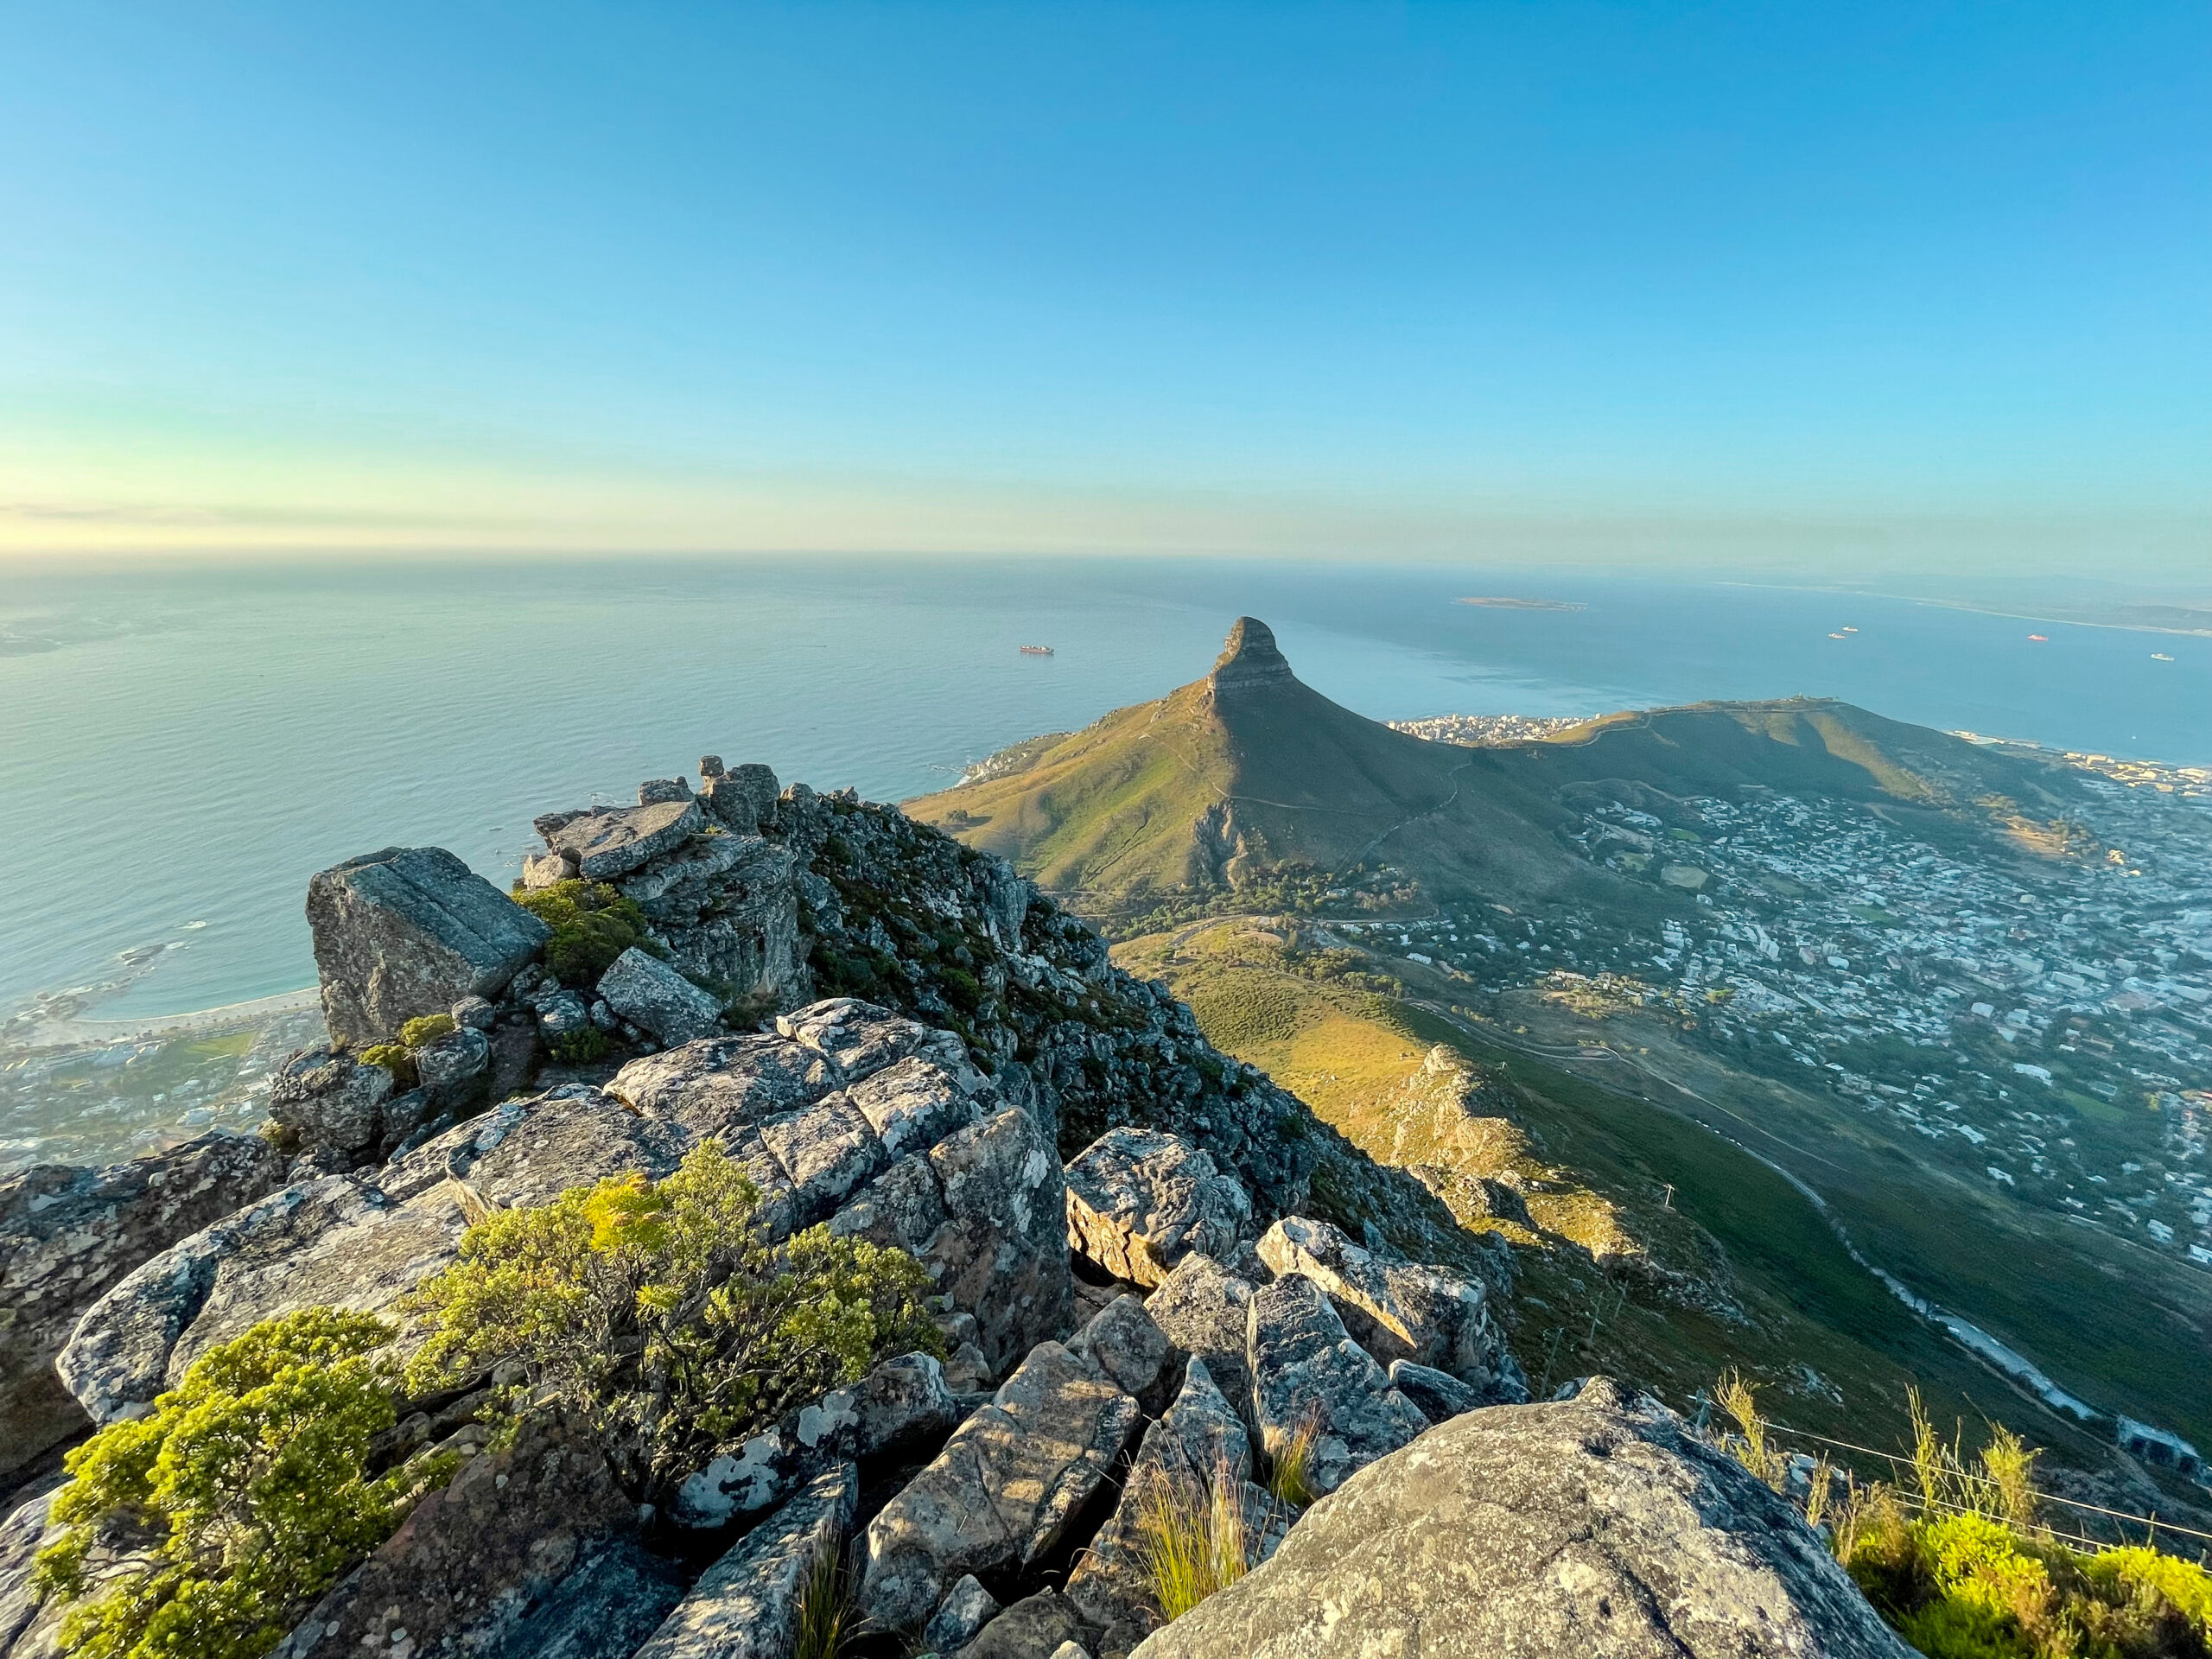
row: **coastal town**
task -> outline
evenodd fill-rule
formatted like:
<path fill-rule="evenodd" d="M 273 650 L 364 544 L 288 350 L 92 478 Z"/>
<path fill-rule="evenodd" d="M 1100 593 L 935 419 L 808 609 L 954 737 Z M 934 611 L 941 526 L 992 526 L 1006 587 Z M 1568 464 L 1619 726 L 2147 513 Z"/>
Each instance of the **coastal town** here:
<path fill-rule="evenodd" d="M 2082 801 L 2055 846 L 1963 836 L 1937 846 L 1868 808 L 1755 790 L 1674 803 L 1669 820 L 1617 803 L 1587 812 L 1572 837 L 1589 857 L 1672 895 L 1654 929 L 1611 912 L 1513 913 L 1481 901 L 1447 905 L 1428 919 L 1332 922 L 1349 939 L 1446 972 L 1478 995 L 1540 990 L 1587 1015 L 1639 1007 L 1663 1011 L 1732 1065 L 1823 1090 L 1924 1140 L 1928 1154 L 1949 1160 L 2020 1198 L 2212 1268 L 2212 770 L 2013 746 L 2012 753 L 2080 773 Z"/>

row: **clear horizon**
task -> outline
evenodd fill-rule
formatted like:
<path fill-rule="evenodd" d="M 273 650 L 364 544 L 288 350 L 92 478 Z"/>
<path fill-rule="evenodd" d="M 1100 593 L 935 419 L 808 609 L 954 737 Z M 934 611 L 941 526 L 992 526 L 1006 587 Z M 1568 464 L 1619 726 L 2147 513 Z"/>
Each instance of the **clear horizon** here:
<path fill-rule="evenodd" d="M 1196 554 L 1762 573 L 1816 580 L 2082 576 L 2146 588 L 2205 582 L 2212 546 L 2212 16 L 2199 6 L 1798 9 L 910 6 L 296 10 L 93 3 L 19 20 L 0 81 L 0 201 L 13 232 L 0 261 L 0 561 L 793 552 Z"/>

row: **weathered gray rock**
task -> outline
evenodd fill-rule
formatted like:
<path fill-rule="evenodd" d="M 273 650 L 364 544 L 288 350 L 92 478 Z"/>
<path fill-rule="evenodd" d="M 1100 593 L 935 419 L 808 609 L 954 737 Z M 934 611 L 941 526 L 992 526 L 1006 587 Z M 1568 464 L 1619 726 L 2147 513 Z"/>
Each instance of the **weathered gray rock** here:
<path fill-rule="evenodd" d="M 1048 1659 L 1092 1659 L 1091 1653 L 1078 1642 L 1071 1639 L 1062 1643 L 1060 1647 L 1053 1650 Z"/>
<path fill-rule="evenodd" d="M 1270 1458 L 1277 1456 L 1303 1426 L 1311 1423 L 1316 1431 L 1308 1465 L 1308 1481 L 1318 1493 L 1330 1493 L 1358 1469 L 1407 1444 L 1431 1426 L 1418 1408 L 1394 1389 L 1371 1356 L 1349 1337 L 1342 1320 L 1317 1284 L 1300 1275 L 1290 1274 L 1254 1291 L 1248 1312 L 1248 1361 L 1253 1380 L 1254 1414 L 1262 1445 Z"/>
<path fill-rule="evenodd" d="M 1211 1154 L 1171 1133 L 1125 1125 L 1102 1135 L 1066 1166 L 1068 1243 L 1116 1277 L 1148 1287 L 1158 1286 L 1183 1255 L 1193 1250 L 1219 1259 L 1226 1257 L 1251 1215 L 1250 1199 L 1238 1182 L 1218 1171 Z"/>
<path fill-rule="evenodd" d="M 639 903 L 674 966 L 696 982 L 715 988 L 727 1000 L 747 1004 L 753 1014 L 802 1004 L 811 995 L 799 931 L 795 865 L 787 849 L 751 834 L 734 834 L 711 824 L 708 830 L 616 880 L 618 889 Z"/>
<path fill-rule="evenodd" d="M 705 779 L 702 788 L 708 810 L 718 822 L 739 834 L 753 834 L 772 819 L 780 788 L 773 771 L 765 765 L 749 763 Z"/>
<path fill-rule="evenodd" d="M 365 1154 L 375 1147 L 385 1134 L 384 1105 L 395 1091 L 393 1073 L 381 1066 L 359 1064 L 351 1055 L 326 1046 L 317 1046 L 290 1055 L 270 1086 L 270 1116 L 283 1134 L 299 1150 Z"/>
<path fill-rule="evenodd" d="M 458 1027 L 489 1033 L 497 1022 L 498 1008 L 491 1001 L 481 996 L 472 995 L 458 1000 L 448 1011 Z"/>
<path fill-rule="evenodd" d="M 693 798 L 689 785 L 683 778 L 647 780 L 640 784 L 639 790 L 639 804 L 642 806 L 690 800 Z"/>
<path fill-rule="evenodd" d="M 954 1659 L 1055 1659 L 1071 1644 L 1083 1650 L 1076 1639 L 1083 1631 L 1073 1611 L 1058 1592 L 1048 1588 L 1017 1602 L 995 1616 L 968 1645 L 959 1649 Z"/>
<path fill-rule="evenodd" d="M 1363 1471 L 1305 1516 L 1271 1561 L 1146 1641 L 1141 1659 L 1317 1659 L 1348 1654 L 1455 1656 L 1455 1659 L 1584 1659 L 1584 1656 L 1669 1656 L 1670 1659 L 1909 1659 L 1910 1649 L 1886 1628 L 1796 1511 L 1730 1459 L 1702 1445 L 1668 1411 L 1600 1379 L 1570 1402 L 1486 1410 L 1460 1417 Z"/>
<path fill-rule="evenodd" d="M 1159 1610 L 1143 1573 L 1141 1515 L 1161 1482 L 1174 1483 L 1193 1499 L 1226 1491 L 1236 1491 L 1247 1521 L 1248 1564 L 1264 1558 L 1287 1528 L 1288 1516 L 1249 1479 L 1251 1463 L 1249 1440 L 1237 1414 L 1213 1383 L 1203 1361 L 1189 1360 L 1182 1389 L 1162 1418 L 1147 1428 L 1114 1514 L 1076 1562 L 1066 1582 L 1066 1598 L 1096 1636 L 1099 1654 L 1119 1659 L 1159 1623 Z"/>
<path fill-rule="evenodd" d="M 1045 1343 L 1033 1351 L 985 1406 L 963 1421 L 938 1458 L 886 1506 L 867 1529 L 861 1602 L 865 1612 L 887 1628 L 910 1631 L 921 1626 L 959 1577 L 1027 1566 L 1050 1551 L 1107 1474 L 1141 1417 L 1138 1404 L 1057 1344 Z"/>
<path fill-rule="evenodd" d="M 327 1027 L 333 1039 L 360 1046 L 387 1039 L 410 1018 L 445 1011 L 465 995 L 495 996 L 550 938 L 550 929 L 443 849 L 389 849 L 334 866 L 310 879 L 307 903 Z"/>
<path fill-rule="evenodd" d="M 493 1044 L 485 1031 L 463 1026 L 416 1051 L 413 1057 L 420 1085 L 428 1096 L 428 1114 L 464 1115 L 486 1103 L 492 1078 Z"/>
<path fill-rule="evenodd" d="M 902 1249 L 920 1257 L 947 1218 L 943 1196 L 927 1156 L 916 1153 L 893 1163 L 830 1217 L 828 1227 L 834 1235 L 860 1236 L 879 1245 Z"/>
<path fill-rule="evenodd" d="M 327 1594 L 276 1650 L 275 1659 L 354 1659 L 362 1653 L 406 1653 L 412 1659 L 512 1659 L 556 1652 L 574 1659 L 626 1659 L 683 1595 L 678 1574 L 645 1554 L 638 1538 L 636 1514 L 588 1434 L 541 1419 L 525 1425 L 512 1447 L 477 1454 L 444 1488 L 425 1498 L 391 1537 Z"/>
<path fill-rule="evenodd" d="M 817 1477 L 767 1521 L 749 1533 L 713 1565 L 639 1650 L 636 1659 L 790 1659 L 800 1593 L 819 1560 L 836 1555 L 854 1516 L 859 1489 L 858 1471 L 851 1464 L 842 1464 Z"/>
<path fill-rule="evenodd" d="M 1153 1412 L 1166 1403 L 1164 1382 L 1172 1346 L 1138 1296 L 1125 1293 L 1093 1316 L 1067 1343 L 1069 1350 Z"/>
<path fill-rule="evenodd" d="M 536 821 L 551 852 L 572 857 L 582 879 L 606 882 L 635 869 L 659 854 L 671 849 L 707 827 L 697 803 L 687 798 L 626 808 L 598 808 L 576 815 L 550 815 Z"/>
<path fill-rule="evenodd" d="M 1489 1403 L 1481 1392 L 1448 1373 L 1402 1360 L 1393 1360 L 1387 1373 L 1390 1384 L 1408 1398 L 1433 1422 L 1439 1423 Z"/>
<path fill-rule="evenodd" d="M 553 887 L 564 880 L 577 879 L 578 863 L 573 855 L 561 853 L 524 856 L 522 868 L 522 878 L 524 887 L 534 890 Z"/>
<path fill-rule="evenodd" d="M 887 1150 L 863 1115 L 841 1093 L 801 1112 L 769 1119 L 759 1126 L 759 1139 L 782 1171 L 792 1192 L 795 1226 L 803 1227 L 827 1218 L 849 1197 L 888 1162 Z"/>
<path fill-rule="evenodd" d="M 976 1100 L 984 1090 L 984 1079 L 968 1064 L 950 1067 L 934 1058 L 914 1054 L 851 1086 L 845 1093 L 851 1104 L 862 1114 L 893 1159 L 932 1147 L 958 1129 L 975 1122 L 980 1114 Z"/>
<path fill-rule="evenodd" d="M 826 999 L 777 1019 L 778 1033 L 823 1055 L 847 1078 L 872 1076 L 911 1055 L 922 1054 L 953 1068 L 968 1065 L 964 1046 L 957 1037 L 903 1017 L 888 1009 L 850 997 Z"/>
<path fill-rule="evenodd" d="M 721 1007 L 716 999 L 651 954 L 633 945 L 622 952 L 603 974 L 597 987 L 599 995 L 617 1015 L 668 1043 L 683 1043 L 715 1035 L 721 1030 Z"/>
<path fill-rule="evenodd" d="M 260 1138 L 218 1132 L 147 1157 L 98 1169 L 53 1165 L 37 1166 L 0 1181 L 0 1477 L 5 1476 L 85 1427 L 86 1414 L 54 1372 L 54 1362 L 83 1313 L 130 1273 L 181 1239 L 266 1194 L 281 1180 L 289 1156 Z"/>
<path fill-rule="evenodd" d="M 844 1076 L 817 1052 L 781 1036 L 747 1033 L 696 1040 L 626 1064 L 608 1084 L 608 1091 L 645 1114 L 677 1120 L 700 1136 L 726 1135 L 734 1128 L 813 1105 L 838 1086 Z"/>
<path fill-rule="evenodd" d="M 564 1039 L 576 1036 L 591 1027 L 589 1007 L 585 999 L 574 990 L 559 989 L 540 999 L 537 1004 L 538 1021 L 546 1043 L 556 1047 Z"/>
<path fill-rule="evenodd" d="M 1001 1605 L 972 1574 L 964 1576 L 948 1592 L 922 1631 L 921 1648 L 939 1654 L 952 1654 L 963 1648 L 1001 1611 Z"/>
<path fill-rule="evenodd" d="M 1357 1245 L 1328 1222 L 1290 1216 L 1276 1222 L 1258 1242 L 1261 1259 L 1278 1274 L 1300 1274 L 1321 1287 L 1335 1305 L 1352 1336 L 1380 1362 L 1402 1358 L 1448 1371 L 1483 1390 L 1490 1398 L 1516 1402 L 1526 1398 L 1502 1334 L 1490 1317 L 1483 1285 L 1414 1263 L 1387 1261 Z"/>
<path fill-rule="evenodd" d="M 48 1513 L 53 1494 L 46 1493 L 22 1505 L 0 1523 L 0 1656 L 13 1659 L 19 1641 L 44 1614 L 48 1626 L 55 1625 L 58 1609 L 42 1608 L 42 1599 L 34 1585 L 37 1551 L 60 1537 L 60 1529 L 48 1529 Z M 36 1640 L 24 1644 L 24 1659 L 30 1659 L 33 1648 L 42 1654 L 54 1644 Z"/>
<path fill-rule="evenodd" d="M 1254 1291 L 1252 1282 L 1231 1274 L 1208 1257 L 1193 1254 L 1185 1257 L 1145 1302 L 1147 1313 L 1179 1354 L 1202 1359 L 1210 1377 L 1249 1424 L 1252 1408 L 1252 1383 L 1248 1356 L 1249 1306 Z"/>
<path fill-rule="evenodd" d="M 1034 1344 L 1064 1329 L 1070 1276 L 1064 1234 L 1064 1192 L 1060 1166 L 1041 1130 L 1021 1108 L 1007 1107 L 939 1142 L 927 1155 L 944 1199 L 947 1217 L 921 1255 L 942 1290 L 976 1317 L 982 1351 L 995 1371 L 1003 1372 Z"/>

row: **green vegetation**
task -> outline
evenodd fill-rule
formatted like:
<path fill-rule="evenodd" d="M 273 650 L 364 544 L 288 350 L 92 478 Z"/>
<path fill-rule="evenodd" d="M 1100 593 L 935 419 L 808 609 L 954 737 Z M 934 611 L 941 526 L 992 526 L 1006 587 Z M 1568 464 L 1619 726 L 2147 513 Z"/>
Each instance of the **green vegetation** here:
<path fill-rule="evenodd" d="M 550 1040 L 550 1048 L 553 1058 L 560 1064 L 575 1066 L 589 1065 L 603 1058 L 613 1051 L 613 1043 L 607 1034 L 594 1025 L 587 1025 L 575 1031 L 565 1033 Z"/>
<path fill-rule="evenodd" d="M 411 1050 L 425 1047 L 457 1030 L 457 1024 L 450 1014 L 437 1013 L 412 1018 L 403 1025 L 398 1034 L 398 1042 Z"/>
<path fill-rule="evenodd" d="M 2081 1551 L 2059 1540 L 2043 1523 L 2032 1477 L 2037 1454 L 1999 1426 L 1970 1465 L 1956 1436 L 1948 1444 L 1937 1436 L 1916 1392 L 1908 1401 L 1915 1439 L 1905 1459 L 1912 1478 L 1905 1490 L 1844 1480 L 1843 1510 L 1826 1515 L 1837 1478 L 1823 1462 L 1813 1470 L 1804 1501 L 1808 1522 L 1827 1524 L 1832 1549 L 1879 1612 L 1908 1641 L 1931 1659 L 2202 1659 L 2212 1651 L 2212 1576 L 2202 1566 L 2141 1546 Z M 1723 1446 L 1777 1491 L 1788 1491 L 1788 1465 L 1746 1384 L 1732 1375 L 1723 1379 L 1716 1398 L 1737 1427 Z"/>
<path fill-rule="evenodd" d="M 798 1592 L 792 1637 L 792 1659 L 839 1659 L 861 1632 L 855 1586 L 836 1548 L 818 1549 Z"/>
<path fill-rule="evenodd" d="M 1249 1537 L 1244 1513 L 1243 1484 L 1224 1460 L 1205 1479 L 1149 1471 L 1139 1497 L 1137 1550 L 1145 1581 L 1164 1619 L 1173 1621 L 1246 1574 L 1255 1541 Z"/>
<path fill-rule="evenodd" d="M 109 1426 L 67 1456 L 70 1481 L 55 1497 L 51 1516 L 66 1530 L 38 1556 L 38 1581 L 46 1591 L 74 1603 L 62 1624 L 62 1645 L 91 1659 L 251 1659 L 267 1651 L 342 1572 L 383 1541 L 426 1482 L 450 1474 L 451 1464 L 426 1459 L 374 1478 L 369 1472 L 372 1441 L 395 1423 L 392 1367 L 374 1355 L 394 1334 L 387 1324 L 363 1315 L 316 1307 L 262 1324 L 200 1357 L 148 1416 Z"/>
<path fill-rule="evenodd" d="M 1267 1488 L 1276 1499 L 1296 1509 L 1310 1505 L 1319 1496 L 1311 1483 L 1312 1456 L 1319 1436 L 1319 1418 L 1307 1415 L 1296 1421 L 1268 1461 Z"/>
<path fill-rule="evenodd" d="M 644 912 L 639 905 L 610 885 L 572 879 L 531 890 L 518 884 L 512 893 L 516 902 L 546 923 L 553 931 L 545 950 L 547 964 L 565 986 L 588 989 L 626 948 L 649 944 Z"/>
<path fill-rule="evenodd" d="M 822 1391 L 856 1380 L 883 1358 L 915 1350 L 939 1353 L 943 1344 L 923 1305 L 931 1284 L 924 1268 L 906 1253 L 813 1228 L 775 1247 L 762 1240 L 756 1188 L 711 1141 L 689 1154 L 677 1172 L 658 1184 L 635 1174 L 571 1190 L 544 1207 L 498 1211 L 469 1229 L 455 1264 L 424 1284 L 410 1306 L 427 1318 L 431 1334 L 406 1371 L 411 1390 L 429 1394 L 505 1362 L 519 1362 L 538 1398 L 559 1398 L 598 1428 L 617 1464 L 641 1491 L 651 1492 Z"/>
<path fill-rule="evenodd" d="M 380 1067 L 392 1072 L 397 1087 L 404 1089 L 412 1087 L 416 1078 L 416 1070 L 411 1049 L 404 1042 L 374 1044 L 361 1051 L 357 1058 L 359 1063 Z"/>

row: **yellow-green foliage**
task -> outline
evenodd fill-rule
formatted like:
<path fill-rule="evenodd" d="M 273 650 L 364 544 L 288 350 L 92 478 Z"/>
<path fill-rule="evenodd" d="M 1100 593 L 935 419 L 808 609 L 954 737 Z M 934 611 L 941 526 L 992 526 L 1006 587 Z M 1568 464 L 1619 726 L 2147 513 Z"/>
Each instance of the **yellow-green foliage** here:
<path fill-rule="evenodd" d="M 74 1603 L 62 1625 L 63 1645 L 92 1659 L 251 1659 L 271 1648 L 318 1595 L 390 1534 L 429 1468 L 421 1465 L 371 1478 L 366 1467 L 372 1439 L 395 1422 L 391 1366 L 371 1355 L 392 1336 L 388 1325 L 365 1315 L 317 1307 L 263 1324 L 200 1357 L 148 1416 L 109 1426 L 67 1456 L 70 1480 L 55 1497 L 51 1516 L 66 1529 L 38 1558 L 41 1585 Z"/>
<path fill-rule="evenodd" d="M 772 1248 L 761 1236 L 756 1188 L 711 1141 L 691 1153 L 677 1172 L 657 1185 L 637 1174 L 570 1190 L 547 1206 L 499 1211 L 468 1230 L 456 1263 L 423 1285 L 410 1306 L 428 1317 L 429 1337 L 408 1369 L 410 1388 L 426 1393 L 505 1361 L 519 1361 L 533 1387 L 549 1388 L 601 1427 L 613 1454 L 639 1486 L 652 1489 L 751 1434 L 794 1405 L 861 1376 L 885 1357 L 917 1350 L 940 1354 L 943 1344 L 923 1305 L 931 1281 L 910 1255 L 813 1228 Z"/>
<path fill-rule="evenodd" d="M 1312 1484 L 1312 1460 L 1320 1427 L 1319 1417 L 1308 1415 L 1294 1423 L 1270 1459 L 1267 1485 L 1271 1494 L 1283 1503 L 1301 1508 L 1313 1503 L 1319 1495 Z"/>
<path fill-rule="evenodd" d="M 1243 1510 L 1242 1484 L 1224 1463 L 1205 1480 L 1152 1473 L 1138 1497 L 1138 1553 L 1147 1586 L 1164 1618 L 1171 1621 L 1246 1574 L 1252 1552 Z"/>
<path fill-rule="evenodd" d="M 359 1057 L 360 1063 L 381 1067 L 391 1072 L 398 1087 L 412 1087 L 416 1073 L 411 1052 L 404 1042 L 373 1045 L 363 1050 Z"/>
<path fill-rule="evenodd" d="M 424 1047 L 457 1029 L 456 1022 L 449 1013 L 436 1013 L 416 1017 L 404 1023 L 399 1033 L 399 1042 L 410 1050 Z"/>
<path fill-rule="evenodd" d="M 639 905 L 609 885 L 573 879 L 534 890 L 518 887 L 513 892 L 515 901 L 545 922 L 553 931 L 546 948 L 546 963 L 564 985 L 588 988 L 626 949 L 645 942 L 646 920 Z"/>

